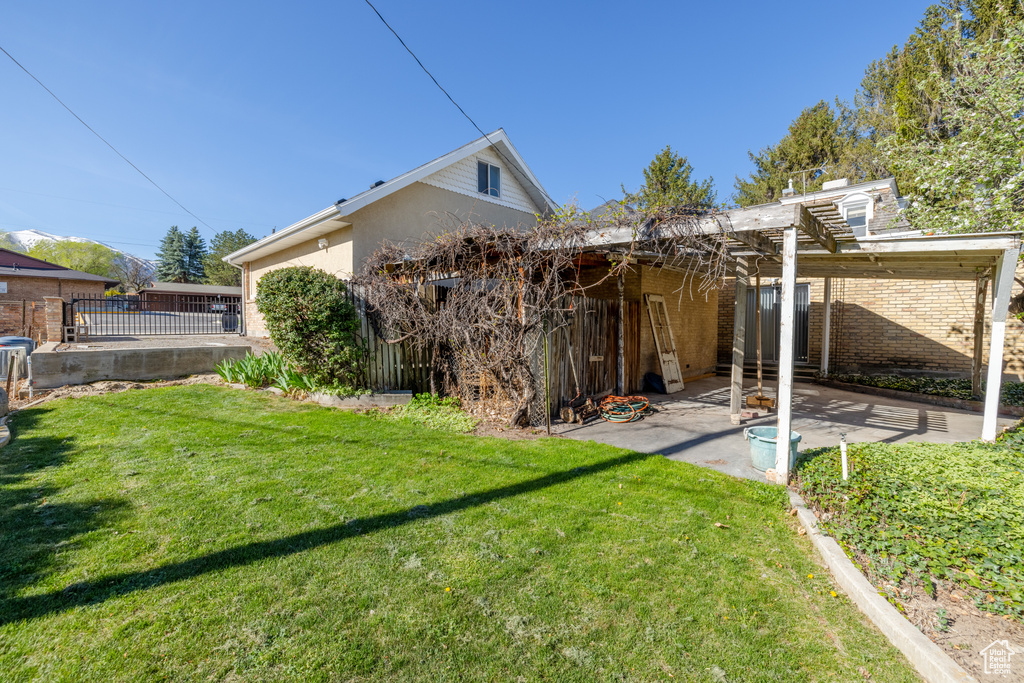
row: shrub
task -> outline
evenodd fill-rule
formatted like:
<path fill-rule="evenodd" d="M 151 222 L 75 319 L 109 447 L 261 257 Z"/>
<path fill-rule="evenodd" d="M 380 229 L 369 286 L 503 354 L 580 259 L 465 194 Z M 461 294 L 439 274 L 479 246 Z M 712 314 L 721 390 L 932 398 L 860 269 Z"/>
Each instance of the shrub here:
<path fill-rule="evenodd" d="M 346 284 L 337 277 L 311 267 L 289 267 L 269 272 L 259 279 L 256 304 L 266 323 L 271 339 L 289 362 L 318 385 L 337 386 L 358 384 L 359 363 L 366 351 L 358 333 L 359 323 L 355 309 L 348 299 Z"/>
<path fill-rule="evenodd" d="M 284 360 L 280 354 L 275 352 L 268 352 L 256 357 L 250 352 L 241 359 L 234 361 L 227 359 L 216 365 L 214 369 L 226 382 L 241 383 L 253 388 L 262 388 L 280 376 L 287 368 Z"/>
<path fill-rule="evenodd" d="M 902 376 L 898 375 L 873 375 L 830 373 L 828 379 L 839 382 L 939 396 L 968 400 L 972 399 L 972 384 L 970 379 Z M 1024 382 L 1003 382 L 1000 402 L 1004 405 L 1024 406 Z"/>

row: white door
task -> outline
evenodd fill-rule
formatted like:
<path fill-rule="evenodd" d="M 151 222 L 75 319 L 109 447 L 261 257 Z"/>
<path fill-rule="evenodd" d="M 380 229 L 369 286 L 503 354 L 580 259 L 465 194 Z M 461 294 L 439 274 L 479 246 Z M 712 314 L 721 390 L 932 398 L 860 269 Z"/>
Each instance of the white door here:
<path fill-rule="evenodd" d="M 684 385 L 676 352 L 674 341 L 664 300 L 663 295 L 645 294 L 661 369 L 661 373 L 668 393 L 672 393 L 683 389 Z"/>

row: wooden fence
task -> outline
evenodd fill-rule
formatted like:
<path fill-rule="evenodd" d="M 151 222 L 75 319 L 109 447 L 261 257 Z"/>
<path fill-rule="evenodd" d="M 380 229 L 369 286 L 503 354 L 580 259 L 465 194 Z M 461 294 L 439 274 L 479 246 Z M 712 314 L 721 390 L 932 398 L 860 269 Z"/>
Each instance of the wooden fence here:
<path fill-rule="evenodd" d="M 429 349 L 417 349 L 409 340 L 391 345 L 382 339 L 367 313 L 363 287 L 355 285 L 348 285 L 348 296 L 355 307 L 360 320 L 360 334 L 367 344 L 369 352 L 364 364 L 363 370 L 367 388 L 374 392 L 381 392 L 399 390 L 411 390 L 414 394 L 430 392 L 431 353 Z M 426 296 L 436 301 L 442 297 L 441 288 L 434 286 L 427 286 Z"/>
<path fill-rule="evenodd" d="M 549 336 L 549 388 L 551 414 L 555 416 L 563 403 L 571 400 L 579 394 L 586 396 L 598 396 L 615 392 L 617 383 L 619 302 L 615 301 L 578 297 L 572 299 L 572 317 L 568 325 L 551 332 Z M 639 373 L 640 356 L 639 347 L 639 302 L 625 302 L 624 330 L 625 392 L 630 393 L 640 390 L 642 382 Z"/>
<path fill-rule="evenodd" d="M 552 415 L 556 414 L 564 402 L 571 400 L 580 392 L 587 397 L 615 392 L 617 377 L 619 303 L 614 301 L 575 296 L 572 300 L 572 315 L 569 324 L 549 333 L 549 386 Z M 347 290 L 361 321 L 361 335 L 368 345 L 369 354 L 363 369 L 367 385 L 372 391 L 411 390 L 415 393 L 430 392 L 431 353 L 429 349 L 418 349 L 409 341 L 389 345 L 380 336 L 366 310 L 362 287 L 353 285 Z M 639 302 L 625 302 L 625 340 L 624 349 L 626 393 L 640 390 L 639 365 Z M 444 287 L 427 286 L 424 295 L 436 305 L 444 306 Z M 538 344 L 539 361 L 535 367 L 543 370 L 543 344 Z M 543 378 L 539 377 L 539 400 L 543 403 Z M 481 399 L 487 395 L 486 389 L 481 388 Z"/>

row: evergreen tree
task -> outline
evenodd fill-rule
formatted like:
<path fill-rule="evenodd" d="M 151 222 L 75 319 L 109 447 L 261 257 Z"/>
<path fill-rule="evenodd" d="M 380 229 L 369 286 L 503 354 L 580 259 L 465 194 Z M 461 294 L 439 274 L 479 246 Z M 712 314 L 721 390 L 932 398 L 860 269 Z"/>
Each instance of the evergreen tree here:
<path fill-rule="evenodd" d="M 161 243 L 160 249 L 157 253 L 157 259 L 156 280 L 163 282 L 176 282 L 181 283 L 189 281 L 189 273 L 185 250 L 185 236 L 176 226 L 172 226 L 165 235 Z"/>
<path fill-rule="evenodd" d="M 624 196 L 623 203 L 634 205 L 640 210 L 649 211 L 659 208 L 680 207 L 708 210 L 714 206 L 716 199 L 716 193 L 713 187 L 713 177 L 699 182 L 691 179 L 693 169 L 685 156 L 679 156 L 672 151 L 670 146 L 666 146 L 652 161 L 643 172 L 645 181 L 643 186 L 635 193 L 630 193 L 622 186 Z"/>
<path fill-rule="evenodd" d="M 257 238 L 240 228 L 235 232 L 223 231 L 216 234 L 210 244 L 210 250 L 206 257 L 205 269 L 206 283 L 227 286 L 241 286 L 241 270 L 223 261 L 223 257 L 240 249 L 256 241 Z"/>
<path fill-rule="evenodd" d="M 184 237 L 184 260 L 187 273 L 187 281 L 193 283 L 202 283 L 206 280 L 205 271 L 205 261 L 207 254 L 207 246 L 205 241 L 199 233 L 198 228 L 194 226 Z"/>

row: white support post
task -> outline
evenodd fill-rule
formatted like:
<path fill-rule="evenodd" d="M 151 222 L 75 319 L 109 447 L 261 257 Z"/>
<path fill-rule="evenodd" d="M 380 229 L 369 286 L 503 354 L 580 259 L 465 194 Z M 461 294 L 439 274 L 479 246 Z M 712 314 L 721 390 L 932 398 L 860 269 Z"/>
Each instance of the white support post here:
<path fill-rule="evenodd" d="M 783 261 L 780 304 L 780 328 L 778 380 L 778 431 L 776 457 L 776 481 L 785 485 L 789 483 L 790 438 L 792 427 L 792 411 L 794 364 L 795 324 L 795 297 L 797 254 L 797 229 L 792 227 L 784 230 L 783 247 Z"/>
<path fill-rule="evenodd" d="M 827 276 L 824 280 L 824 313 L 821 354 L 820 369 L 820 373 L 823 377 L 827 377 L 829 369 L 830 334 L 831 312 L 831 278 Z"/>
<path fill-rule="evenodd" d="M 730 420 L 732 424 L 740 424 L 743 398 L 743 375 L 746 313 L 747 291 L 749 279 L 749 258 L 739 258 L 736 265 L 734 325 L 730 404 Z"/>
<path fill-rule="evenodd" d="M 988 369 L 984 400 L 984 415 L 982 433 L 982 439 L 986 441 L 994 441 L 996 437 L 997 416 L 1001 391 L 1005 334 L 1005 326 L 1011 290 L 1020 249 L 1019 245 L 1003 251 L 998 261 L 993 282 L 992 325 L 990 341 Z"/>

